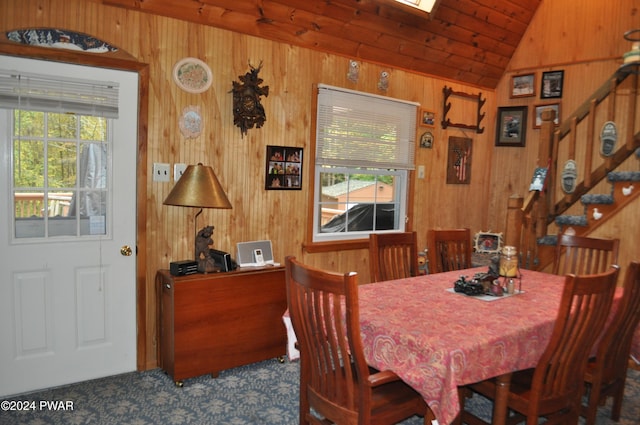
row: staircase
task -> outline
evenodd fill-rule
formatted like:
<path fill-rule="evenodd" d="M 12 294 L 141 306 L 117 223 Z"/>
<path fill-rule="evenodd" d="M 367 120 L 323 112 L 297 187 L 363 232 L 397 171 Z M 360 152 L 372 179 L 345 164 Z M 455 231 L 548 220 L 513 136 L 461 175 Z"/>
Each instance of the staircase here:
<path fill-rule="evenodd" d="M 640 63 L 623 65 L 567 119 L 558 126 L 554 126 L 555 112 L 550 109 L 543 111 L 540 143 L 539 158 L 548 158 L 548 168 L 543 191 L 530 191 L 526 199 L 510 200 L 507 216 L 506 244 L 518 246 L 522 267 L 539 270 L 543 269 L 553 261 L 553 251 L 557 238 L 557 233 L 572 232 L 578 235 L 588 235 L 606 222 L 640 195 L 640 170 L 640 145 L 640 120 L 638 116 L 640 101 L 639 81 Z M 601 146 L 601 130 L 604 122 L 614 122 L 617 130 L 617 142 L 613 149 L 607 149 L 606 145 Z M 574 160 L 579 175 L 584 176 L 582 181 L 568 184 L 571 193 L 566 193 L 567 183 L 577 175 L 565 170 L 567 160 Z"/>

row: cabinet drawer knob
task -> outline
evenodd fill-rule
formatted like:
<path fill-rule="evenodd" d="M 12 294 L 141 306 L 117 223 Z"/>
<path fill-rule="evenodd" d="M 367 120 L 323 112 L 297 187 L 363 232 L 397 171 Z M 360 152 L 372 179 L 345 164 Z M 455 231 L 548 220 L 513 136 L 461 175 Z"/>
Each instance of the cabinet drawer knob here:
<path fill-rule="evenodd" d="M 165 283 L 165 287 L 168 289 L 171 289 L 171 285 L 169 283 Z"/>

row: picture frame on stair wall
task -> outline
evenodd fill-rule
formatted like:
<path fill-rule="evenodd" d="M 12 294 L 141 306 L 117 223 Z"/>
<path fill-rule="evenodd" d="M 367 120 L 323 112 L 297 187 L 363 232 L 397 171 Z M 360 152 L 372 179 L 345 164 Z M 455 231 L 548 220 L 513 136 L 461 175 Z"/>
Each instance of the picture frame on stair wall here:
<path fill-rule="evenodd" d="M 527 106 L 517 106 L 515 107 L 499 107 L 497 115 L 495 146 L 516 147 L 524 147 L 526 142 L 527 116 Z"/>
<path fill-rule="evenodd" d="M 530 97 L 535 96 L 535 73 L 531 73 L 529 74 L 525 74 L 512 76 L 511 83 L 511 98 Z"/>
<path fill-rule="evenodd" d="M 554 71 L 543 72 L 542 75 L 540 97 L 542 99 L 561 98 L 563 93 L 564 70 L 558 70 Z"/>
<path fill-rule="evenodd" d="M 557 103 L 538 104 L 534 106 L 533 117 L 533 128 L 537 129 L 541 128 L 542 122 L 542 117 L 541 119 L 542 112 L 546 109 L 552 109 L 555 111 L 556 115 L 553 123 L 557 126 L 561 120 L 560 115 L 560 102 L 555 102 Z"/>

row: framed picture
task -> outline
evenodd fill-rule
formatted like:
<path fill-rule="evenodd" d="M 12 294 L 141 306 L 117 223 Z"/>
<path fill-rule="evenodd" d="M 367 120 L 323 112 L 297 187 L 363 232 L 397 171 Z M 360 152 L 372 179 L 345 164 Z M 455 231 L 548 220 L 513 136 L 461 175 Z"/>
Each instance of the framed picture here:
<path fill-rule="evenodd" d="M 527 74 L 512 76 L 511 85 L 511 98 L 528 97 L 535 96 L 535 74 Z"/>
<path fill-rule="evenodd" d="M 421 108 L 420 115 L 420 126 L 429 127 L 435 127 L 435 112 L 430 110 L 422 109 Z"/>
<path fill-rule="evenodd" d="M 418 145 L 422 148 L 432 148 L 433 146 L 434 137 L 431 131 L 426 131 L 421 134 L 420 139 L 420 145 Z"/>
<path fill-rule="evenodd" d="M 472 139 L 463 137 L 450 136 L 449 138 L 447 168 L 447 184 L 470 184 L 471 167 L 472 159 Z"/>
<path fill-rule="evenodd" d="M 270 190 L 301 190 L 302 170 L 303 148 L 279 146 L 267 146 L 265 180 L 265 189 Z"/>
<path fill-rule="evenodd" d="M 482 253 L 500 253 L 502 246 L 502 233 L 479 232 L 474 235 L 475 252 Z"/>
<path fill-rule="evenodd" d="M 542 77 L 541 90 L 540 99 L 555 98 L 561 98 L 563 89 L 563 81 L 564 71 L 560 70 L 556 71 L 543 72 Z"/>
<path fill-rule="evenodd" d="M 518 106 L 516 107 L 499 107 L 497 117 L 495 146 L 525 147 L 526 137 L 527 111 L 527 106 Z"/>
<path fill-rule="evenodd" d="M 554 125 L 559 125 L 560 119 L 560 103 L 551 103 L 549 104 L 539 104 L 534 106 L 533 117 L 533 128 L 540 128 L 542 123 L 541 115 L 543 110 L 551 108 L 555 110 L 556 115 L 554 121 Z"/>

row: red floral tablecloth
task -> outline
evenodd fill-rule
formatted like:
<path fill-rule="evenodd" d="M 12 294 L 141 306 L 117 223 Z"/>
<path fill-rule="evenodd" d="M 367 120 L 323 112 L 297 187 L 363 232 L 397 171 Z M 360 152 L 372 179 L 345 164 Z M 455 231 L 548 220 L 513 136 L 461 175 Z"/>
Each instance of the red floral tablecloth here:
<path fill-rule="evenodd" d="M 361 334 L 368 363 L 374 367 L 393 371 L 422 395 L 433 411 L 441 425 L 449 424 L 459 413 L 458 386 L 479 381 L 506 373 L 535 366 L 549 341 L 559 306 L 564 277 L 522 269 L 521 294 L 487 301 L 451 292 L 454 282 L 461 274 L 471 277 L 475 272 L 486 271 L 486 266 L 481 268 L 422 276 L 413 278 L 362 285 L 359 290 Z M 283 318 L 288 330 L 289 339 L 288 352 L 291 360 L 298 359 L 298 353 L 293 346 L 296 339 L 287 313 Z M 640 362 L 640 326 L 636 332 L 631 354 Z"/>
<path fill-rule="evenodd" d="M 522 294 L 488 301 L 447 291 L 461 274 L 471 276 L 478 271 L 486 271 L 486 267 L 378 283 L 362 286 L 359 291 L 360 301 L 361 331 L 367 360 L 375 368 L 392 370 L 407 383 L 421 393 L 433 411 L 440 424 L 449 424 L 459 412 L 458 386 L 471 383 L 510 372 L 535 366 L 550 338 L 560 300 L 564 277 L 526 270 L 522 270 Z"/>

